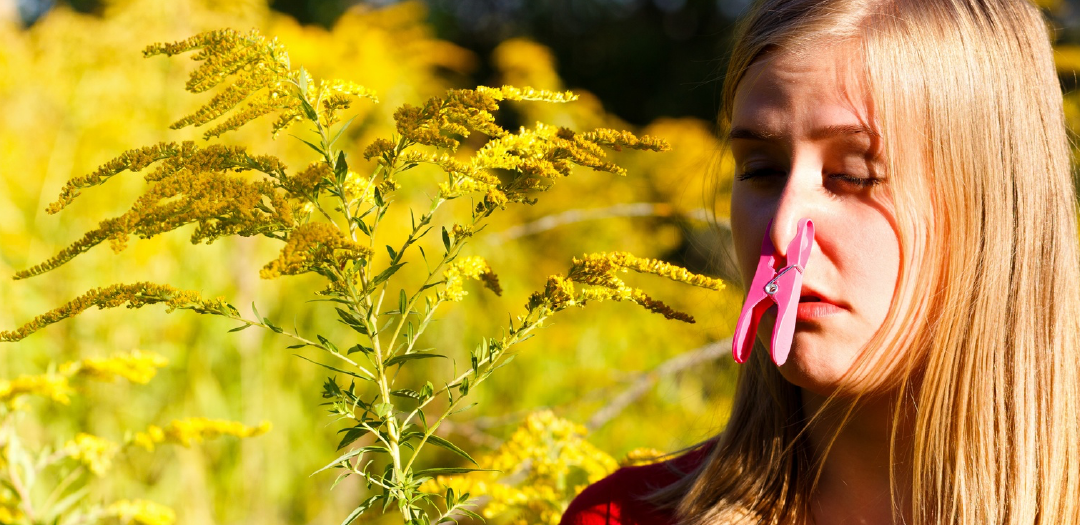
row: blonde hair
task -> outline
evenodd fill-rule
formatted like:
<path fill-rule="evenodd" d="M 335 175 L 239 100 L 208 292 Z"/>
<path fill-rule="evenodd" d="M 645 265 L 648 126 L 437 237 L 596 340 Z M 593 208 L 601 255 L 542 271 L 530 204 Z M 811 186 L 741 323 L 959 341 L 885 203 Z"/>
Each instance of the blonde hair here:
<path fill-rule="evenodd" d="M 890 389 L 896 396 L 895 424 L 905 407 L 914 407 L 911 471 L 910 503 L 914 524 L 1080 524 L 1080 256 L 1075 199 L 1061 99 L 1045 22 L 1036 8 L 1024 0 L 766 0 L 757 3 L 743 21 L 725 80 L 723 122 L 730 118 L 735 89 L 750 65 L 767 52 L 794 52 L 822 43 L 851 42 L 861 50 L 874 123 L 881 134 L 902 255 L 896 297 L 914 297 L 909 303 L 894 302 L 884 325 L 867 348 L 909 348 L 909 352 L 865 352 L 849 374 L 897 377 Z M 759 347 L 741 373 L 730 421 L 701 467 L 652 497 L 677 511 L 681 524 L 806 522 L 820 458 L 812 458 L 802 433 L 806 425 L 797 389 L 784 380 Z M 893 356 L 891 362 L 874 362 L 869 354 Z"/>

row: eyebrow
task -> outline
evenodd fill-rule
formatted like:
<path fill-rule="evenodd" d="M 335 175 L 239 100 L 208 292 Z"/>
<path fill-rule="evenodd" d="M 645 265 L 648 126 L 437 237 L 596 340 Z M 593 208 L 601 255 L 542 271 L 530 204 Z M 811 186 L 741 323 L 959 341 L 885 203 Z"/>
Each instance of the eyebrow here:
<path fill-rule="evenodd" d="M 874 138 L 881 137 L 878 133 L 862 125 L 847 124 L 849 125 L 836 125 L 826 126 L 813 130 L 810 136 L 811 140 L 819 140 L 841 136 L 846 136 L 864 134 Z M 728 135 L 728 140 L 739 139 L 765 141 L 773 141 L 781 139 L 781 135 L 773 132 L 742 127 L 737 127 L 732 129 Z"/>

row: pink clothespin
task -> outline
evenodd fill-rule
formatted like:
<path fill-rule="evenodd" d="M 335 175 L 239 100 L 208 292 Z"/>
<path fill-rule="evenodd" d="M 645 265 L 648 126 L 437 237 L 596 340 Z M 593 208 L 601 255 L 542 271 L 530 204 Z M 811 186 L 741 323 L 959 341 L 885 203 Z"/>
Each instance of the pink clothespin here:
<path fill-rule="evenodd" d="M 786 252 L 787 266 L 776 270 L 776 252 L 768 232 L 763 239 L 759 263 L 733 335 L 733 357 L 739 363 L 745 362 L 751 351 L 761 317 L 771 304 L 767 299 L 776 304 L 778 309 L 774 328 L 770 353 L 775 364 L 779 366 L 785 363 L 790 351 L 796 320 L 797 310 L 801 295 L 802 275 L 812 250 L 814 237 L 814 227 L 811 219 L 803 218 L 798 223 L 796 236 L 791 241 Z M 768 230 L 772 227 L 771 221 Z"/>

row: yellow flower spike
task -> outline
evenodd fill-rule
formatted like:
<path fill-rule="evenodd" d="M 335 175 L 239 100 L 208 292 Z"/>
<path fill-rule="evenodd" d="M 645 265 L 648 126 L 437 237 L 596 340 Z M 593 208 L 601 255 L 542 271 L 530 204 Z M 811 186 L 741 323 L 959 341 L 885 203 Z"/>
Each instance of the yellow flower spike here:
<path fill-rule="evenodd" d="M 254 437 L 268 432 L 271 428 L 270 422 L 264 421 L 255 427 L 250 427 L 238 422 L 197 417 L 173 421 L 162 430 L 162 439 L 158 443 L 168 442 L 181 445 L 186 447 L 204 440 L 224 436 L 232 436 L 240 438 Z"/>
<path fill-rule="evenodd" d="M 136 350 L 125 353 L 117 353 L 107 358 L 88 358 L 81 361 L 66 364 L 61 366 L 61 370 L 68 375 L 80 374 L 96 380 L 111 381 L 118 377 L 140 384 L 146 384 L 156 375 L 157 369 L 164 367 L 168 364 L 168 360 L 157 354 Z"/>
<path fill-rule="evenodd" d="M 35 395 L 47 398 L 59 403 L 66 404 L 70 402 L 70 397 L 74 392 L 69 383 L 67 375 L 62 374 L 51 373 L 38 375 L 23 375 L 13 380 L 0 380 L 0 403 L 4 403 L 14 409 L 18 409 L 19 397 L 26 395 Z"/>
<path fill-rule="evenodd" d="M 144 282 L 127 285 L 117 284 L 102 288 L 95 288 L 60 307 L 41 315 L 14 331 L 0 331 L 0 341 L 9 342 L 20 340 L 47 326 L 78 314 L 93 306 L 100 309 L 113 308 L 125 305 L 129 308 L 138 308 L 148 305 L 162 303 L 166 304 L 170 312 L 176 309 L 187 309 L 202 313 L 214 313 L 227 314 L 235 310 L 221 299 L 205 300 L 195 292 L 177 289 L 170 286 Z"/>
<path fill-rule="evenodd" d="M 113 458 L 119 450 L 119 445 L 103 438 L 84 433 L 78 433 L 74 439 L 67 442 L 64 447 L 64 452 L 71 458 L 84 464 L 96 475 L 101 476 L 111 467 Z"/>
<path fill-rule="evenodd" d="M 136 445 L 139 446 L 151 452 L 155 449 L 156 445 L 165 441 L 165 435 L 163 429 L 155 425 L 150 425 L 145 432 L 137 432 L 131 441 Z"/>
<path fill-rule="evenodd" d="M 459 259 L 450 265 L 444 273 L 445 280 L 444 289 L 439 295 L 442 299 L 450 301 L 461 301 L 467 293 L 463 288 L 464 279 L 473 279 L 482 281 L 485 287 L 491 290 L 497 295 L 501 295 L 502 290 L 497 277 L 483 258 L 478 256 L 467 256 Z"/>
<path fill-rule="evenodd" d="M 341 269 L 346 263 L 369 259 L 372 255 L 372 249 L 351 240 L 333 224 L 322 222 L 311 222 L 303 225 L 292 231 L 287 242 L 277 259 L 267 264 L 259 273 L 262 278 L 269 279 L 284 275 L 297 275 L 321 269 L 332 268 Z"/>
<path fill-rule="evenodd" d="M 165 506 L 145 500 L 119 500 L 109 505 L 105 510 L 106 515 L 115 518 L 123 525 L 170 525 L 175 522 L 176 516 L 173 510 Z"/>

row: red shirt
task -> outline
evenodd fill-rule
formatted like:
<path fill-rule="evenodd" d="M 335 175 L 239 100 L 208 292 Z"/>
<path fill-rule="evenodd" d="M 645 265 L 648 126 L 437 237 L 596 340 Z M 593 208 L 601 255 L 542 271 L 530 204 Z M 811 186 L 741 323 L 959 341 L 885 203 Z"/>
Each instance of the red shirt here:
<path fill-rule="evenodd" d="M 678 471 L 687 472 L 694 470 L 706 457 L 709 447 L 701 447 L 666 462 L 642 466 L 621 468 L 607 477 L 588 487 L 573 500 L 562 518 L 560 525 L 675 525 L 673 511 L 658 509 L 641 498 L 678 480 L 681 476 L 670 467 L 674 466 Z"/>

